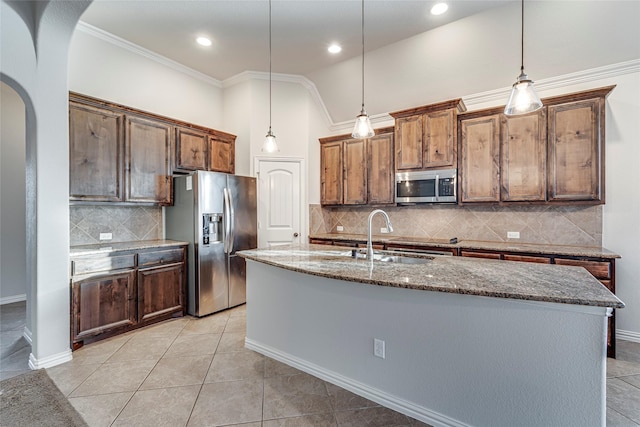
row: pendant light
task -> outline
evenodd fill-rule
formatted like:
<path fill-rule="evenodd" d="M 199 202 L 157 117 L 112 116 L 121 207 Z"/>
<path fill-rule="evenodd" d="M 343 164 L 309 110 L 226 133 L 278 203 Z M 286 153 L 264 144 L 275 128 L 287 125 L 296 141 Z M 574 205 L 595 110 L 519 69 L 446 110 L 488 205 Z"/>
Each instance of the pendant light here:
<path fill-rule="evenodd" d="M 533 112 L 543 107 L 542 103 L 535 90 L 533 83 L 524 72 L 524 0 L 522 0 L 521 5 L 521 72 L 516 81 L 513 85 L 510 97 L 504 111 L 504 115 L 518 115 Z"/>
<path fill-rule="evenodd" d="M 273 134 L 271 125 L 272 119 L 272 37 L 271 0 L 269 0 L 269 128 L 262 146 L 262 152 L 272 153 L 280 151 L 277 145 L 275 134 Z"/>
<path fill-rule="evenodd" d="M 364 40 L 364 0 L 362 0 L 362 9 L 361 13 L 362 25 L 361 27 L 362 31 L 362 106 L 360 114 L 356 118 L 354 129 L 352 133 L 352 137 L 358 139 L 370 138 L 370 137 L 374 136 L 374 131 L 371 125 L 370 119 L 365 109 L 364 98 L 364 57 L 365 53 Z"/>

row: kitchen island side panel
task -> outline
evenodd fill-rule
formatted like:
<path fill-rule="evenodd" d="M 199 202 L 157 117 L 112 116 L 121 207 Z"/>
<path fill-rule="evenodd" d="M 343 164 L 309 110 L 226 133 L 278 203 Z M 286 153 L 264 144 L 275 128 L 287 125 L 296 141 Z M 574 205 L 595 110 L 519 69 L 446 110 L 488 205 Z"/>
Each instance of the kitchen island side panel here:
<path fill-rule="evenodd" d="M 552 426 L 605 426 L 606 315 L 608 308 L 524 301 L 379 286 L 318 277 L 247 260 L 247 346 L 391 408 L 433 425 Z M 386 359 L 373 357 L 373 338 L 385 340 Z"/>

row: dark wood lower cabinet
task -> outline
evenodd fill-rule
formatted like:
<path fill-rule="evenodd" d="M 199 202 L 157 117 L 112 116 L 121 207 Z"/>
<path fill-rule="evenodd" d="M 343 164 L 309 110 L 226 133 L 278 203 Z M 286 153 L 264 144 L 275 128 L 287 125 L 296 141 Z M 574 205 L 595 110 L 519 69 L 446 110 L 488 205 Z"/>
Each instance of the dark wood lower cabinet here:
<path fill-rule="evenodd" d="M 76 342 L 103 334 L 125 329 L 136 324 L 137 320 L 135 301 L 135 270 L 131 269 L 115 273 L 111 273 L 83 278 L 73 282 L 72 287 L 72 340 Z"/>
<path fill-rule="evenodd" d="M 151 268 L 146 268 L 138 270 L 137 282 L 138 284 L 138 305 L 139 321 L 142 323 L 151 323 L 181 311 L 184 304 L 184 288 L 183 277 L 184 268 L 183 264 L 173 264 L 173 265 Z"/>
<path fill-rule="evenodd" d="M 71 345 L 74 350 L 86 343 L 102 339 L 175 316 L 182 316 L 186 311 L 186 251 L 184 245 L 153 249 L 121 251 L 105 254 L 81 256 L 72 256 L 71 261 L 72 272 L 71 285 Z"/>

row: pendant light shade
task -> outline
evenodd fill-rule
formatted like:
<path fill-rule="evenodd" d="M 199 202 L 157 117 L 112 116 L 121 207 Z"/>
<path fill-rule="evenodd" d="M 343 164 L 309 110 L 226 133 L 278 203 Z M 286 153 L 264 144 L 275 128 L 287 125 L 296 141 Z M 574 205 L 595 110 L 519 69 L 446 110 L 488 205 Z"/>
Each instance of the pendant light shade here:
<path fill-rule="evenodd" d="M 272 33 L 271 4 L 271 0 L 269 0 L 269 128 L 262 146 L 262 151 L 267 153 L 271 153 L 278 152 L 279 150 L 276 140 L 276 138 L 272 131 L 271 125 L 272 119 Z"/>
<path fill-rule="evenodd" d="M 364 96 L 364 57 L 365 53 L 364 40 L 364 0 L 362 0 L 361 17 L 362 24 L 361 28 L 362 40 L 362 106 L 360 114 L 356 118 L 354 129 L 352 133 L 352 137 L 358 139 L 370 138 L 375 134 L 371 124 L 370 119 L 365 109 Z"/>
<path fill-rule="evenodd" d="M 504 111 L 504 115 L 518 115 L 533 112 L 542 108 L 542 103 L 534 88 L 532 79 L 531 81 L 524 71 L 524 0 L 522 0 L 521 5 L 521 72 L 513 86 L 510 96 Z"/>

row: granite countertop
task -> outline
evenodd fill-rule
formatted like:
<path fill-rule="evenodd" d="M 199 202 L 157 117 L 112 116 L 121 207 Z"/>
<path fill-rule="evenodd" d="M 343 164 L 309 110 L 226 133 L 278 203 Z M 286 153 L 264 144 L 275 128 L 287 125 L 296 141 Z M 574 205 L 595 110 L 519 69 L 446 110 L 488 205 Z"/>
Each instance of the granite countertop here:
<path fill-rule="evenodd" d="M 623 303 L 582 267 L 547 264 L 511 262 L 462 257 L 442 256 L 428 256 L 429 262 L 422 264 L 405 264 L 385 262 L 374 260 L 373 265 L 365 259 L 356 259 L 350 256 L 350 249 L 323 245 L 303 244 L 301 245 L 259 249 L 237 252 L 243 258 L 298 272 L 335 279 L 375 285 L 421 290 L 566 304 L 620 308 L 625 307 Z"/>
<path fill-rule="evenodd" d="M 164 247 L 182 245 L 187 245 L 187 242 L 163 239 L 152 240 L 106 243 L 83 245 L 70 246 L 70 256 L 79 256 L 97 254 L 105 254 L 113 252 L 160 248 Z"/>
<path fill-rule="evenodd" d="M 500 242 L 465 240 L 460 240 L 455 244 L 451 244 L 447 239 L 436 239 L 413 237 L 406 237 L 389 235 L 372 235 L 372 242 L 380 244 L 403 244 L 407 245 L 480 250 L 486 250 L 551 255 L 578 256 L 611 259 L 621 257 L 619 255 L 603 247 L 560 245 L 508 242 Z M 367 236 L 360 234 L 332 233 L 310 235 L 310 238 L 340 241 L 359 241 L 366 242 Z"/>

